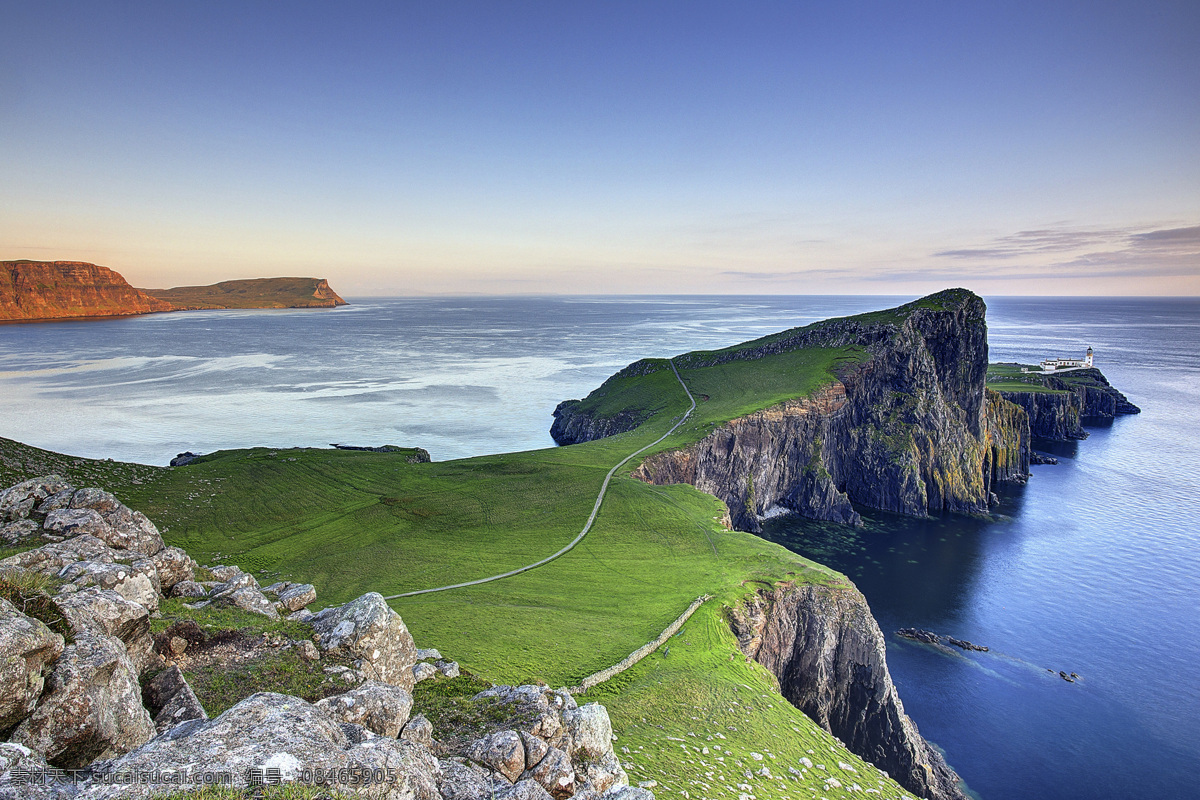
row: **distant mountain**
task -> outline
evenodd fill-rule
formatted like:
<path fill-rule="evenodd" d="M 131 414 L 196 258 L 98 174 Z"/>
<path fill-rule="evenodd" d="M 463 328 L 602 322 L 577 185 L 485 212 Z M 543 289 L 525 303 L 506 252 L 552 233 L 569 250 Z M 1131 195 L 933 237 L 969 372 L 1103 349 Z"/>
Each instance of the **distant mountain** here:
<path fill-rule="evenodd" d="M 299 277 L 281 277 L 226 281 L 207 286 L 190 286 L 167 289 L 146 289 L 142 291 L 156 299 L 170 303 L 182 310 L 230 308 L 322 308 L 348 305 L 329 285 L 326 279 Z"/>
<path fill-rule="evenodd" d="M 204 309 L 301 308 L 330 308 L 347 304 L 329 285 L 325 279 L 298 277 L 268 278 L 226 281 L 212 285 L 143 290 L 132 287 L 119 273 L 105 267 L 83 262 L 62 261 L 48 262 L 16 260 L 0 262 L 0 321 L 29 321 L 74 318 L 125 316 L 157 312 Z"/>
<path fill-rule="evenodd" d="M 133 287 L 119 274 L 108 268 L 88 263 L 67 261 L 45 262 L 19 260 L 0 262 L 0 320 L 24 321 L 65 318 L 121 316 L 175 310 L 171 303 L 151 296 Z"/>

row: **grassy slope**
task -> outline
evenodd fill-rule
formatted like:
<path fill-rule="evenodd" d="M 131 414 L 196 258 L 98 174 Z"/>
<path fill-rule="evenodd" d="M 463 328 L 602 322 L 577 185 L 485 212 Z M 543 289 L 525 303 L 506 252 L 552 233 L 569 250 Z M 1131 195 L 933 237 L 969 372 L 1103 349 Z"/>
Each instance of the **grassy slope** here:
<path fill-rule="evenodd" d="M 614 480 L 592 533 L 576 549 L 545 567 L 499 582 L 394 602 L 421 646 L 436 646 L 471 670 L 497 682 L 543 681 L 565 686 L 619 659 L 656 635 L 700 593 L 714 595 L 663 652 L 591 693 L 607 705 L 637 779 L 657 778 L 661 797 L 684 790 L 701 797 L 737 796 L 736 783 L 749 783 L 758 798 L 809 796 L 809 788 L 831 798 L 844 792 L 820 785 L 826 776 L 876 789 L 878 776 L 777 695 L 768 672 L 743 660 L 720 612 L 760 582 L 844 580 L 839 575 L 755 536 L 721 528 L 722 504 L 688 486 L 653 487 L 627 477 L 633 463 Z M 669 369 L 609 386 L 605 403 L 652 403 L 655 414 L 636 431 L 573 447 L 410 465 L 404 455 L 325 450 L 252 450 L 221 453 L 185 468 L 167 469 L 72 459 L 3 441 L 0 476 L 9 482 L 54 468 L 81 483 L 105 486 L 159 523 L 168 542 L 185 547 L 202 562 L 233 561 L 269 580 L 281 575 L 317 584 L 320 605 L 344 601 L 371 589 L 387 594 L 495 574 L 551 554 L 577 534 L 610 465 L 665 432 L 688 404 Z M 717 423 L 804 394 L 830 381 L 839 365 L 863 354 L 845 349 L 803 351 L 681 372 L 699 402 L 696 415 L 661 449 L 699 440 Z M 804 756 L 831 769 L 799 782 L 743 774 L 765 766 L 777 777 Z M 898 786 L 884 781 L 883 797 L 903 796 Z M 855 766 L 857 773 L 839 769 L 839 761 Z"/>
<path fill-rule="evenodd" d="M 207 286 L 189 286 L 166 289 L 147 289 L 141 290 L 154 297 L 181 306 L 192 308 L 241 308 L 245 309 L 268 308 L 288 308 L 329 305 L 328 301 L 314 298 L 319 279 L 298 277 L 282 277 L 227 281 Z"/>
<path fill-rule="evenodd" d="M 1043 385 L 1041 374 L 1022 373 L 1021 368 L 1026 367 L 1032 370 L 1041 368 L 1031 366 L 1011 363 L 995 363 L 989 364 L 986 381 L 988 387 L 996 391 L 1010 392 L 1051 393 L 1060 394 L 1065 393 Z M 1064 373 L 1055 377 L 1064 377 L 1072 373 Z"/>

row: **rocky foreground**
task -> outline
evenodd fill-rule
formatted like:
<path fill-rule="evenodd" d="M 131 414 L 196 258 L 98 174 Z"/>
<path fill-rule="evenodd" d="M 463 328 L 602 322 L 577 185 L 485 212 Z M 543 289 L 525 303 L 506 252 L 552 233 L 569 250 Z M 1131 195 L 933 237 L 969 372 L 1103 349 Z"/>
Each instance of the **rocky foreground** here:
<path fill-rule="evenodd" d="M 255 577 L 233 566 L 201 567 L 181 548 L 166 547 L 154 523 L 101 489 L 73 487 L 57 476 L 44 476 L 0 491 L 0 537 L 6 546 L 39 544 L 0 561 L 0 798 L 42 800 L 137 798 L 212 784 L 246 787 L 275 782 L 311 783 L 378 800 L 448 800 L 582 798 L 586 800 L 653 800 L 649 790 L 633 787 L 614 753 L 608 712 L 598 703 L 579 706 L 569 692 L 541 686 L 492 687 L 473 698 L 485 710 L 475 731 L 440 731 L 412 709 L 415 682 L 457 675 L 458 667 L 433 650 L 418 650 L 403 620 L 376 592 L 315 613 L 306 608 L 317 596 L 311 584 L 280 583 L 260 588 Z M 273 620 L 284 615 L 311 628 L 312 637 L 271 643 L 327 666 L 332 693 L 317 702 L 271 692 L 254 693 L 211 720 L 178 666 L 192 644 L 185 626 L 173 626 L 154 638 L 149 621 L 166 597 L 187 598 L 190 607 L 229 606 Z"/>

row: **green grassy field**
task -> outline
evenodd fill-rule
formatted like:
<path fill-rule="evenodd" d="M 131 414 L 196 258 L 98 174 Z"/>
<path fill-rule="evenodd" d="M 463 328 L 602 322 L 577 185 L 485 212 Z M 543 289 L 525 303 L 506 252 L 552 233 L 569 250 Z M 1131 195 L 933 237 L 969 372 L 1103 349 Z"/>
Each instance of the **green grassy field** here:
<path fill-rule="evenodd" d="M 761 798 L 846 795 L 824 778 L 881 790 L 885 798 L 905 796 L 900 788 L 863 763 L 781 698 L 766 670 L 743 659 L 721 613 L 756 586 L 782 581 L 837 582 L 842 576 L 755 536 L 722 528 L 723 504 L 689 486 L 652 486 L 628 477 L 636 459 L 615 476 L 593 530 L 575 549 L 543 567 L 498 582 L 393 601 L 421 647 L 437 647 L 475 674 L 497 683 L 543 681 L 553 686 L 571 685 L 649 642 L 700 594 L 714 595 L 663 650 L 592 692 L 612 713 L 622 759 L 636 765 L 634 780 L 658 780 L 660 796 L 725 797 L 747 792 Z M 101 485 L 155 521 L 170 544 L 182 546 L 203 563 L 236 563 L 268 582 L 281 578 L 312 582 L 319 592 L 317 607 L 343 602 L 371 590 L 387 595 L 484 577 L 531 563 L 556 551 L 579 533 L 609 468 L 667 431 L 690 404 L 664 360 L 661 369 L 646 377 L 613 380 L 583 402 L 613 414 L 629 407 L 649 411 L 649 419 L 633 432 L 569 447 L 431 463 L 409 463 L 405 454 L 306 449 L 224 451 L 177 469 L 75 459 L 0 440 L 0 478 L 7 483 L 55 470 L 81 485 Z M 722 422 L 806 394 L 833 380 L 838 370 L 865 357 L 857 348 L 798 350 L 760 359 L 680 371 L 698 403 L 693 417 L 655 451 L 695 442 Z M 825 767 L 800 778 L 787 772 L 804 756 Z"/>
<path fill-rule="evenodd" d="M 239 309 L 322 307 L 328 306 L 336 296 L 328 287 L 321 287 L 318 279 L 299 277 L 282 277 L 226 281 L 208 286 L 187 286 L 168 289 L 143 289 L 148 295 L 187 308 L 226 308 Z"/>
<path fill-rule="evenodd" d="M 996 391 L 1007 392 L 1064 393 L 1044 385 L 1042 376 L 1039 367 L 1012 363 L 993 363 L 988 366 L 986 382 L 988 387 Z M 1020 370 L 1024 367 L 1031 370 L 1039 370 L 1038 374 L 1032 373 L 1024 373 Z M 1055 377 L 1064 378 L 1073 373 L 1064 373 Z"/>

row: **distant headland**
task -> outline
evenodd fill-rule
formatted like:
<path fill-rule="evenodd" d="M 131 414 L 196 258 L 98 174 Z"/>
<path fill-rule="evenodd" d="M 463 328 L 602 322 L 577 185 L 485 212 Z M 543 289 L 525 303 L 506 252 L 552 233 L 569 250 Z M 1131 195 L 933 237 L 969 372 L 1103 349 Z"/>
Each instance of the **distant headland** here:
<path fill-rule="evenodd" d="M 118 273 L 106 267 L 84 262 L 64 261 L 48 262 L 17 260 L 0 262 L 0 321 L 38 321 L 62 319 L 125 316 L 159 312 L 205 309 L 298 308 L 329 308 L 347 304 L 329 285 L 325 279 L 298 277 L 268 278 L 226 281 L 209 286 L 193 286 L 168 289 L 136 289 Z"/>

